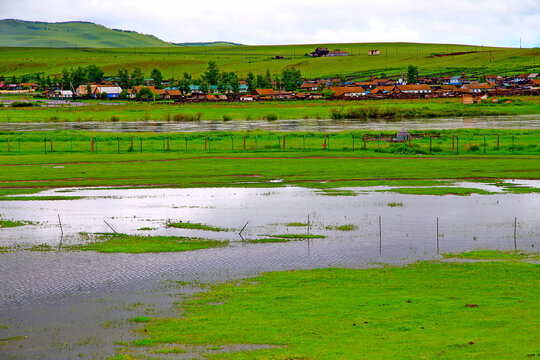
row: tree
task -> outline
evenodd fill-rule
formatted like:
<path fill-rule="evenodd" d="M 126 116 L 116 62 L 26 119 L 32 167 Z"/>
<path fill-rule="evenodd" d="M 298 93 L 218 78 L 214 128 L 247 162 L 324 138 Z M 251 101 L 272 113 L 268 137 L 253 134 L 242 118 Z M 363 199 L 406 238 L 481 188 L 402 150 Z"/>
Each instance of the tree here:
<path fill-rule="evenodd" d="M 302 83 L 303 82 L 300 70 L 292 69 L 284 69 L 281 76 L 283 85 L 286 91 L 294 91 L 298 89 L 298 88 Z"/>
<path fill-rule="evenodd" d="M 72 68 L 71 73 L 71 82 L 74 88 L 76 88 L 80 85 L 86 83 L 87 79 L 87 71 L 81 67 L 79 66 L 78 68 L 74 70 Z"/>
<path fill-rule="evenodd" d="M 89 98 L 92 96 L 92 90 L 90 85 L 88 84 L 86 87 L 86 97 Z"/>
<path fill-rule="evenodd" d="M 266 84 L 270 87 L 272 87 L 272 79 L 271 74 L 268 68 L 267 67 L 267 71 L 265 76 Z"/>
<path fill-rule="evenodd" d="M 183 73 L 183 78 L 186 80 L 190 80 L 191 82 L 192 78 L 191 74 L 190 74 L 186 72 Z"/>
<path fill-rule="evenodd" d="M 380 75 L 380 79 L 387 79 L 387 77 L 386 73 L 381 73 Z"/>
<path fill-rule="evenodd" d="M 26 75 L 23 75 L 21 78 L 21 83 L 28 83 L 28 79 Z"/>
<path fill-rule="evenodd" d="M 62 85 L 68 89 L 71 81 L 70 71 L 65 68 L 63 69 L 62 70 Z"/>
<path fill-rule="evenodd" d="M 239 91 L 240 83 L 235 73 L 231 72 L 229 76 L 229 85 L 230 87 L 232 92 L 236 95 L 238 95 L 240 90 Z"/>
<path fill-rule="evenodd" d="M 217 85 L 219 80 L 220 75 L 219 72 L 219 68 L 215 62 L 213 61 L 209 61 L 207 70 L 204 75 L 209 85 Z"/>
<path fill-rule="evenodd" d="M 17 84 L 17 80 L 16 76 L 13 76 L 11 82 L 13 84 Z"/>
<path fill-rule="evenodd" d="M 51 86 L 52 83 L 51 80 L 50 76 L 47 76 L 46 82 L 47 86 Z"/>
<path fill-rule="evenodd" d="M 205 78 L 204 77 L 201 77 L 200 81 L 199 79 L 199 89 L 202 93 L 207 94 L 208 94 L 209 89 L 209 85 Z"/>
<path fill-rule="evenodd" d="M 418 67 L 416 66 L 410 65 L 408 66 L 407 77 L 407 82 L 410 83 L 417 83 L 418 79 Z"/>
<path fill-rule="evenodd" d="M 154 84 L 155 88 L 160 89 L 164 86 L 162 86 L 163 77 L 161 71 L 156 68 L 155 68 L 151 71 L 150 76 L 154 81 Z"/>
<path fill-rule="evenodd" d="M 127 69 L 123 68 L 124 69 L 118 69 L 119 86 L 123 89 L 127 89 L 132 87 L 131 84 L 131 83 Z"/>
<path fill-rule="evenodd" d="M 121 99 L 127 99 L 128 97 L 128 91 L 125 89 L 123 89 L 119 95 L 118 98 Z"/>
<path fill-rule="evenodd" d="M 151 90 L 150 88 L 146 87 L 142 87 L 140 91 L 136 93 L 136 99 L 139 100 L 147 101 L 154 100 L 155 96 L 155 95 Z"/>
<path fill-rule="evenodd" d="M 252 72 L 249 72 L 247 76 L 246 83 L 246 84 L 248 88 L 248 92 L 252 93 L 256 88 L 257 85 L 256 82 L 254 75 Z"/>
<path fill-rule="evenodd" d="M 88 81 L 97 83 L 101 83 L 103 80 L 104 75 L 104 71 L 95 65 L 90 65 L 86 67 L 86 72 Z"/>
<path fill-rule="evenodd" d="M 131 75 L 132 85 L 135 86 L 143 85 L 144 83 L 144 75 L 140 67 L 135 67 L 132 74 Z"/>
<path fill-rule="evenodd" d="M 182 95 L 185 95 L 190 92 L 191 88 L 190 90 L 191 81 L 187 79 L 183 78 L 185 79 L 180 79 L 178 82 L 178 88 Z"/>

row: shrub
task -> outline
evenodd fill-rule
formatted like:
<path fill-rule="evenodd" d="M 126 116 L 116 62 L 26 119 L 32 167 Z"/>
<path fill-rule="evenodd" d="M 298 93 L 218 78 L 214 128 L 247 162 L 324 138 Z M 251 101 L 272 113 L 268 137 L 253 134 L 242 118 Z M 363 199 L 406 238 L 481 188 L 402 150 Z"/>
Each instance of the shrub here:
<path fill-rule="evenodd" d="M 223 121 L 231 121 L 232 119 L 232 117 L 228 115 L 223 115 Z"/>
<path fill-rule="evenodd" d="M 480 150 L 480 146 L 477 144 L 467 143 L 469 144 L 465 144 L 464 149 L 467 151 L 476 151 Z"/>
<path fill-rule="evenodd" d="M 113 116 L 110 117 L 110 121 L 113 122 L 118 122 L 120 120 L 118 116 L 113 115 Z"/>
<path fill-rule="evenodd" d="M 31 107 L 35 106 L 32 102 L 16 101 L 11 104 L 11 107 Z"/>
<path fill-rule="evenodd" d="M 274 121 L 278 119 L 278 116 L 274 113 L 270 113 L 266 115 L 266 120 L 270 121 Z"/>

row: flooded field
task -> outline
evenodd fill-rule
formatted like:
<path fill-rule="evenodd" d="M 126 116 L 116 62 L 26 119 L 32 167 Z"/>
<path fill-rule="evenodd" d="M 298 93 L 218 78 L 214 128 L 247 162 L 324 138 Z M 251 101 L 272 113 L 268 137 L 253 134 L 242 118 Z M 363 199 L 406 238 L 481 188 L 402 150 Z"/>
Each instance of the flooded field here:
<path fill-rule="evenodd" d="M 116 341 L 128 341 L 134 336 L 128 332 L 127 318 L 150 312 L 153 316 L 170 311 L 173 302 L 180 301 L 183 295 L 194 291 L 193 285 L 169 286 L 180 281 L 184 284 L 225 281 L 269 271 L 337 266 L 357 268 L 373 266 L 378 263 L 409 263 L 421 259 L 437 258 L 437 217 L 439 222 L 439 252 L 456 252 L 472 249 L 520 249 L 532 251 L 540 247 L 540 194 L 522 194 L 502 193 L 499 187 L 478 183 L 457 183 L 450 186 L 482 189 L 497 194 L 461 196 L 406 195 L 384 192 L 389 187 L 349 188 L 344 193 L 352 196 L 338 196 L 318 190 L 293 187 L 262 188 L 152 189 L 59 189 L 42 192 L 37 196 L 56 195 L 83 196 L 83 199 L 51 201 L 0 201 L 0 213 L 3 219 L 34 222 L 25 226 L 0 229 L 0 247 L 51 245 L 52 251 L 11 250 L 0 254 L 0 322 L 9 328 L 0 330 L 0 338 L 27 336 L 26 340 L 17 340 L 0 347 L 0 354 L 26 357 L 67 358 L 82 353 L 113 355 Z M 81 243 L 86 239 L 80 233 L 112 232 L 111 227 L 121 233 L 148 235 L 169 235 L 202 237 L 231 242 L 226 247 L 177 253 L 115 254 L 60 250 L 60 246 Z M 278 243 L 245 243 L 237 233 L 244 227 L 243 239 L 259 239 L 280 234 L 318 234 L 326 238 Z M 222 232 L 169 228 L 167 221 L 202 223 L 230 230 Z M 515 181 L 530 187 L 540 187 L 540 181 Z M 26 344 L 22 351 L 17 344 Z M 347 225 L 347 231 L 339 228 Z"/>
<path fill-rule="evenodd" d="M 399 130 L 402 120 L 375 119 L 371 120 L 341 120 L 319 119 L 268 120 L 235 120 L 231 121 L 213 120 L 204 120 L 193 122 L 168 122 L 157 120 L 143 121 L 95 122 L 14 123 L 4 122 L 0 123 L 0 131 L 39 131 L 62 130 L 86 130 L 112 132 L 185 132 L 261 130 L 290 132 L 295 131 L 334 132 L 352 130 Z M 517 116 L 483 116 L 471 118 L 460 117 L 456 118 L 414 119 L 405 120 L 407 128 L 412 130 L 421 129 L 432 129 L 436 130 L 470 128 L 528 129 L 540 129 L 540 115 L 521 115 Z"/>

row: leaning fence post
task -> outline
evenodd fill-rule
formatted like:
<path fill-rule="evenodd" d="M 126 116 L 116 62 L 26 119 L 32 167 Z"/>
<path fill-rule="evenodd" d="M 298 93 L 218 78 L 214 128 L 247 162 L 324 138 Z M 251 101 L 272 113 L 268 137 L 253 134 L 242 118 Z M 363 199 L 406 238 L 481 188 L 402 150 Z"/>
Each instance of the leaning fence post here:
<path fill-rule="evenodd" d="M 381 217 L 379 214 L 379 254 L 383 253 L 382 252 L 382 226 Z"/>
<path fill-rule="evenodd" d="M 515 217 L 514 228 L 514 245 L 516 251 L 517 249 L 517 235 L 516 237 L 517 233 L 517 217 Z"/>
<path fill-rule="evenodd" d="M 499 150 L 499 145 L 500 141 L 499 143 L 500 137 L 499 133 L 498 135 L 497 133 L 497 150 Z"/>
<path fill-rule="evenodd" d="M 436 239 L 437 249 L 437 254 L 439 254 L 439 218 L 437 217 L 436 223 L 437 235 Z"/>

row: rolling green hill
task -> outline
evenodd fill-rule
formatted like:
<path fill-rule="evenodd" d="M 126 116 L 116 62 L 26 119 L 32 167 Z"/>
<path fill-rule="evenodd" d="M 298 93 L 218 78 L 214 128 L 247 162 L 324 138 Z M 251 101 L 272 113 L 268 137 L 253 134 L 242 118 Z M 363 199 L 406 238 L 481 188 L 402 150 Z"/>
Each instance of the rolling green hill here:
<path fill-rule="evenodd" d="M 7 77 L 42 73 L 53 76 L 60 75 L 63 68 L 73 68 L 95 64 L 104 70 L 106 75 L 117 75 L 118 69 L 125 67 L 130 71 L 139 66 L 147 76 L 154 67 L 160 69 L 166 78 L 174 76 L 178 79 L 185 71 L 197 77 L 205 71 L 209 60 L 215 61 L 223 71 L 234 71 L 244 79 L 249 71 L 258 74 L 264 74 L 268 69 L 273 74 L 280 73 L 285 68 L 298 68 L 306 78 L 330 77 L 342 75 L 355 78 L 380 75 L 395 76 L 407 71 L 408 65 L 418 66 L 420 75 L 495 74 L 517 74 L 527 72 L 540 72 L 540 49 L 504 48 L 443 44 L 397 43 L 350 43 L 348 44 L 325 44 L 331 50 L 339 49 L 349 52 L 351 56 L 339 57 L 312 58 L 306 55 L 322 44 L 267 46 L 206 46 L 135 48 L 88 48 L 66 49 L 32 48 L 0 48 L 0 74 Z M 381 54 L 377 56 L 367 56 L 369 49 L 379 49 Z M 281 55 L 285 59 L 275 59 L 276 55 Z"/>
<path fill-rule="evenodd" d="M 181 46 L 187 47 L 200 46 L 242 46 L 243 44 L 236 43 L 223 41 L 216 41 L 212 42 L 192 42 L 174 43 L 171 44 Z"/>
<path fill-rule="evenodd" d="M 63 22 L 55 23 L 26 21 L 10 19 L 0 20 L 0 46 L 5 47 L 29 47 L 70 48 L 114 48 L 137 47 L 157 47 L 170 46 L 172 45 L 159 39 L 151 35 L 146 35 L 131 31 L 112 29 L 107 28 L 103 26 L 88 22 Z"/>

